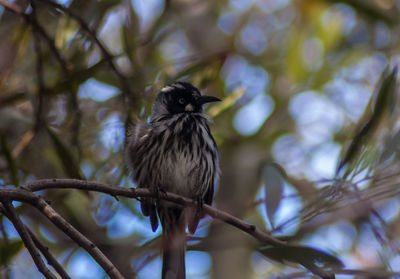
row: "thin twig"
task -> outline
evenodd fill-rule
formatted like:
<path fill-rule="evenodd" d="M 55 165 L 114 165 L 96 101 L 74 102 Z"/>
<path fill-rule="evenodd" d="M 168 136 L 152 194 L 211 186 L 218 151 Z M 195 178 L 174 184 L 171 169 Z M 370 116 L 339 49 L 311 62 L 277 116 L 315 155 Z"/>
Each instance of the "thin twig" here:
<path fill-rule="evenodd" d="M 50 252 L 48 248 L 49 247 L 44 246 L 36 236 L 30 229 L 27 229 L 27 230 L 36 246 L 41 252 L 46 259 L 49 265 L 53 266 L 53 267 L 60 276 L 63 279 L 69 279 L 71 278 L 62 266 L 57 260 Z"/>
<path fill-rule="evenodd" d="M 113 186 L 91 181 L 86 181 L 71 179 L 45 179 L 26 184 L 22 188 L 12 189 L 0 189 L 0 198 L 7 199 L 16 200 L 29 203 L 35 206 L 63 231 L 65 232 L 80 245 L 84 236 L 72 236 L 71 231 L 75 229 L 63 219 L 41 198 L 31 192 L 54 189 L 78 189 L 104 193 L 113 196 L 120 196 L 130 198 L 136 198 L 146 197 L 157 198 L 175 203 L 185 207 L 192 206 L 197 206 L 196 201 L 171 193 L 165 193 L 159 194 L 150 192 L 146 189 L 138 188 L 125 188 Z M 258 229 L 253 225 L 247 223 L 225 212 L 218 210 L 207 205 L 203 205 L 203 209 L 205 213 L 216 219 L 219 219 L 249 234 L 264 244 L 285 248 L 284 247 L 290 246 L 284 242 L 273 237 L 269 234 Z M 307 269 L 322 278 L 333 278 L 333 273 L 342 274 L 368 274 L 368 272 L 360 270 L 338 270 L 333 272 L 326 272 L 324 269 L 312 267 L 306 267 Z M 90 253 L 87 246 L 83 247 Z M 89 248 L 93 248 L 91 245 Z"/>
<path fill-rule="evenodd" d="M 99 248 L 69 223 L 64 219 L 42 198 L 38 198 L 35 205 L 48 219 L 62 231 L 65 233 L 73 240 L 88 252 L 93 258 L 103 269 L 111 278 L 119 279 L 124 278 L 112 263 L 102 252 Z"/>
<path fill-rule="evenodd" d="M 45 89 L 44 76 L 43 68 L 42 53 L 41 43 L 38 35 L 35 31 L 33 34 L 34 42 L 34 47 L 36 54 L 36 68 L 37 82 L 38 92 L 36 108 L 36 113 L 35 111 L 36 116 L 35 129 L 36 132 L 41 128 L 44 121 L 43 115 L 44 113 L 43 106 L 44 108 L 44 95 L 46 88 Z M 32 17 L 35 17 L 35 6 L 31 2 L 32 8 Z"/>
<path fill-rule="evenodd" d="M 54 41 L 47 33 L 44 29 L 39 23 L 36 13 L 36 4 L 34 0 L 28 0 L 32 7 L 32 11 L 30 15 L 26 15 L 25 18 L 30 25 L 31 23 L 33 30 L 43 37 L 49 48 L 54 55 L 60 64 L 63 71 L 64 76 L 68 76 L 70 71 L 72 70 L 73 66 L 70 62 L 67 62 L 63 56 L 57 48 Z M 70 110 L 68 111 L 73 111 L 72 118 L 71 129 L 72 127 L 72 139 L 71 141 L 72 145 L 76 147 L 80 157 L 81 153 L 79 141 L 79 132 L 81 124 L 81 119 L 82 113 L 79 107 L 77 97 L 77 93 L 68 88 L 69 92 L 69 100 Z"/>
<path fill-rule="evenodd" d="M 7 215 L 17 231 L 25 245 L 39 271 L 47 278 L 52 279 L 56 279 L 56 277 L 46 266 L 41 257 L 41 256 L 32 239 L 21 220 L 19 218 L 15 210 L 10 201 L 4 200 L 2 202 L 7 213 Z"/>
<path fill-rule="evenodd" d="M 24 226 L 26 230 L 29 234 L 33 241 L 35 245 L 46 259 L 49 265 L 53 266 L 53 267 L 60 276 L 63 279 L 70 279 L 70 277 L 66 272 L 59 262 L 57 260 L 49 251 L 48 247 L 47 247 L 40 242 L 40 241 L 36 236 L 28 227 L 24 225 Z M 0 205 L 0 212 L 10 219 L 12 217 L 10 217 L 8 212 L 1 203 Z"/>
<path fill-rule="evenodd" d="M 20 7 L 14 4 L 4 3 L 4 1 L 0 1 L 0 5 L 4 6 L 10 11 L 22 16 L 26 23 L 32 27 L 33 31 L 36 55 L 37 55 L 37 70 L 38 90 L 36 121 L 35 129 L 37 130 L 40 126 L 41 122 L 43 119 L 42 113 L 43 109 L 43 98 L 42 96 L 46 90 L 43 78 L 43 62 L 42 62 L 39 36 L 44 39 L 49 49 L 61 66 L 64 76 L 67 76 L 73 68 L 73 64 L 66 60 L 59 50 L 56 46 L 54 40 L 39 23 L 36 14 L 36 4 L 34 0 L 30 0 L 29 2 L 32 8 L 32 13 L 24 13 Z M 69 91 L 71 111 L 74 111 L 73 120 L 71 125 L 72 129 L 72 145 L 76 146 L 79 153 L 81 153 L 79 141 L 79 131 L 81 123 L 81 116 L 82 114 L 77 101 L 77 93 L 71 90 Z"/>
<path fill-rule="evenodd" d="M 45 180 L 40 180 L 24 185 L 23 187 L 34 192 L 36 191 L 50 189 L 78 189 L 105 193 L 114 196 L 121 196 L 129 198 L 149 197 L 158 198 L 176 203 L 183 206 L 197 206 L 197 202 L 191 199 L 172 193 L 163 193 L 161 196 L 142 188 L 125 188 L 108 185 L 92 181 L 87 181 L 72 179 L 43 179 Z M 218 219 L 235 227 L 249 234 L 265 244 L 268 244 L 276 246 L 280 246 L 285 245 L 285 242 L 281 241 L 262 231 L 255 226 L 244 221 L 230 214 L 204 204 L 203 207 L 204 212 L 213 218 Z"/>
<path fill-rule="evenodd" d="M 17 5 L 15 3 L 11 3 L 3 0 L 0 0 L 0 6 L 2 6 L 6 8 L 6 9 L 10 11 L 18 14 L 22 14 L 23 12 L 21 8 Z"/>
<path fill-rule="evenodd" d="M 18 5 L 14 3 L 10 3 L 3 0 L 0 0 L 0 6 L 4 7 L 11 12 L 22 16 L 26 22 L 32 26 L 34 30 L 42 36 L 48 45 L 51 51 L 56 59 L 60 64 L 65 71 L 70 71 L 73 66 L 70 62 L 68 62 L 60 52 L 55 45 L 54 39 L 51 37 L 39 23 L 34 12 L 30 14 L 24 13 L 22 9 Z M 34 7 L 33 1 L 29 1 L 32 7 Z"/>
<path fill-rule="evenodd" d="M 0 221 L 0 231 L 5 245 L 8 245 L 9 243 L 8 235 L 6 231 L 5 230 L 4 226 L 3 217 Z M 4 277 L 5 279 L 9 279 L 10 277 L 10 268 L 8 263 L 4 263 Z M 1 208 L 2 206 L 2 204 L 0 204 Z"/>
<path fill-rule="evenodd" d="M 112 278 L 123 278 L 115 267 L 101 251 L 89 240 L 66 221 L 49 205 L 41 198 L 28 190 L 35 191 L 50 189 L 80 189 L 88 191 L 93 191 L 105 193 L 114 196 L 122 196 L 130 198 L 147 197 L 159 198 L 179 204 L 183 206 L 190 206 L 197 207 L 197 202 L 193 200 L 171 193 L 163 193 L 161 196 L 151 192 L 147 189 L 117 187 L 95 182 L 71 179 L 45 179 L 24 185 L 22 188 L 27 190 L 17 189 L 0 189 L 0 197 L 29 203 L 37 208 L 54 224 L 62 231 L 86 250 L 102 267 Z M 236 217 L 207 205 L 203 205 L 203 209 L 205 213 L 214 218 L 219 219 L 251 235 L 266 245 L 281 246 L 286 246 L 285 242 L 279 240 L 260 230 L 255 226 L 243 221 Z"/>
<path fill-rule="evenodd" d="M 123 94 L 129 98 L 133 98 L 134 96 L 130 87 L 127 77 L 119 70 L 114 61 L 114 58 L 106 47 L 100 40 L 97 35 L 95 30 L 90 27 L 83 18 L 67 7 L 64 6 L 52 1 L 48 0 L 40 0 L 40 1 L 49 5 L 63 12 L 69 16 L 77 21 L 83 31 L 87 34 L 88 38 L 94 42 L 98 46 L 103 57 L 108 63 L 111 69 L 114 73 L 119 79 L 122 87 Z"/>
<path fill-rule="evenodd" d="M 36 15 L 36 6 L 35 2 L 31 0 L 29 2 L 32 7 L 32 11 L 31 14 L 24 14 L 24 16 L 27 22 L 31 24 L 34 30 L 35 31 L 43 38 L 49 47 L 50 51 L 52 52 L 54 56 L 61 66 L 64 71 L 64 72 L 68 72 L 72 69 L 73 65 L 69 62 L 67 62 L 63 55 L 60 52 L 57 48 L 54 41 L 41 25 L 40 25 Z"/>
<path fill-rule="evenodd" d="M 0 189 L 0 198 L 3 198 L 11 200 L 16 200 L 30 204 L 36 208 L 44 215 L 56 226 L 90 254 L 94 260 L 98 263 L 109 276 L 111 278 L 120 279 L 124 278 L 108 258 L 102 253 L 100 249 L 58 214 L 45 200 L 29 191 L 23 190 L 18 188 L 14 189 Z"/>

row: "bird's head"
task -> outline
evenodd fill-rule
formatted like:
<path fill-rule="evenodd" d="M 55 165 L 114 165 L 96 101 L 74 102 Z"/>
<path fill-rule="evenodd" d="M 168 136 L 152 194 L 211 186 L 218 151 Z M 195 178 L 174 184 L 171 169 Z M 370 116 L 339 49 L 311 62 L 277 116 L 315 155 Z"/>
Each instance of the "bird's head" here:
<path fill-rule="evenodd" d="M 212 102 L 221 101 L 219 98 L 212 96 L 201 95 L 200 91 L 195 87 L 189 83 L 179 81 L 181 82 L 176 82 L 161 89 L 161 90 L 158 94 L 153 106 L 152 116 L 153 120 L 155 116 L 163 115 L 168 114 L 191 113 L 199 113 L 203 112 L 203 105 Z"/>

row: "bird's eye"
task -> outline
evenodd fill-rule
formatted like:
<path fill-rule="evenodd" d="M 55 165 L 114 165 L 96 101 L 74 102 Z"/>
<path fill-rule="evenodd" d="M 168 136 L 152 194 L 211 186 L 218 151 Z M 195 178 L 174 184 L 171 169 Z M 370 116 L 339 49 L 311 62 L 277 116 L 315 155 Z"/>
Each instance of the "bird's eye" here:
<path fill-rule="evenodd" d="M 185 99 L 184 98 L 180 98 L 178 102 L 183 105 L 184 103 L 185 105 Z"/>

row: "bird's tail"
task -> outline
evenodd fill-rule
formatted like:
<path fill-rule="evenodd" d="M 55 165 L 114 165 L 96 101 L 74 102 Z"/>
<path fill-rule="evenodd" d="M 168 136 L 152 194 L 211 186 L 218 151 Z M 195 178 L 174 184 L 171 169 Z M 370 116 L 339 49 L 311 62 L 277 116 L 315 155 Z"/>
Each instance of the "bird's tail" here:
<path fill-rule="evenodd" d="M 163 256 L 162 279 L 185 279 L 185 261 L 186 239 L 185 223 L 183 219 L 178 217 L 173 223 L 163 224 L 162 242 Z"/>

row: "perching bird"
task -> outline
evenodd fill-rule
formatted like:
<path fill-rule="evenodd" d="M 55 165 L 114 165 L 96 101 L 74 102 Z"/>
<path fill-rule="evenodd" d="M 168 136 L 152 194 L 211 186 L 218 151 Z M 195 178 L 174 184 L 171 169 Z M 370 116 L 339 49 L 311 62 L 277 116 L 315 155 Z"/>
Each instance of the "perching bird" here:
<path fill-rule="evenodd" d="M 211 204 L 214 190 L 214 185 L 219 174 L 217 146 L 210 132 L 208 116 L 203 112 L 203 104 L 220 101 L 217 97 L 201 95 L 198 89 L 186 82 L 177 82 L 163 88 L 158 94 L 152 108 L 150 124 L 144 121 L 135 124 L 128 139 L 126 153 L 128 164 L 134 181 L 138 187 L 146 188 L 154 192 L 172 192 L 196 200 L 201 204 Z M 185 278 L 185 266 L 186 226 L 190 233 L 194 233 L 201 217 L 200 209 L 184 208 L 173 203 L 154 199 L 142 199 L 141 204 L 142 215 L 149 216 L 153 232 L 157 229 L 159 219 L 163 228 L 162 237 L 163 260 L 162 273 L 162 278 L 168 278 L 180 279 Z"/>

